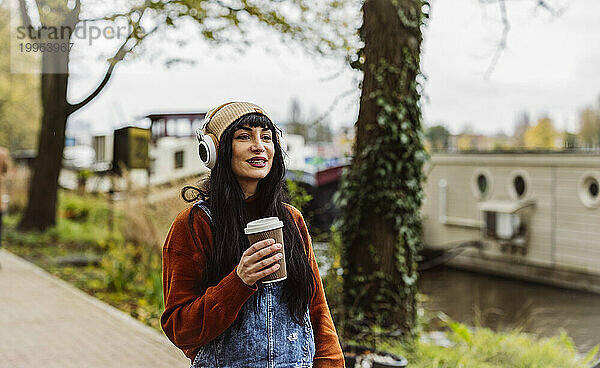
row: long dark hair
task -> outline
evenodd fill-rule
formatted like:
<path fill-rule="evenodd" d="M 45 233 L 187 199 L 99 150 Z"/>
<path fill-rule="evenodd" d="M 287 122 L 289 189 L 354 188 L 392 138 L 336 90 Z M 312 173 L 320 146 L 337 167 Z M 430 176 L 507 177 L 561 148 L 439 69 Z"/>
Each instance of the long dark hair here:
<path fill-rule="evenodd" d="M 244 126 L 267 128 L 271 130 L 275 150 L 272 167 L 268 175 L 259 181 L 253 205 L 257 205 L 260 217 L 276 216 L 284 222 L 283 230 L 287 272 L 287 279 L 283 281 L 283 289 L 282 298 L 293 321 L 301 326 L 304 322 L 304 316 L 315 290 L 315 276 L 309 264 L 305 246 L 298 229 L 289 211 L 283 203 L 286 198 L 284 153 L 280 146 L 277 129 L 270 119 L 261 114 L 253 113 L 240 117 L 222 133 L 217 154 L 217 162 L 203 188 L 185 187 L 181 196 L 187 201 L 193 201 L 201 196 L 207 198 L 212 218 L 213 249 L 205 252 L 206 266 L 203 283 L 206 288 L 216 285 L 233 270 L 240 260 L 243 253 L 250 245 L 243 229 L 249 221 L 243 192 L 232 170 L 231 164 L 233 136 L 236 130 Z M 263 291 L 262 283 L 258 282 L 259 290 L 246 302 L 233 325 L 239 326 L 250 306 L 258 310 L 258 297 Z M 194 206 L 190 213 L 190 230 L 194 238 L 193 219 L 198 209 Z M 198 194 L 191 198 L 186 195 L 186 189 L 195 189 Z"/>

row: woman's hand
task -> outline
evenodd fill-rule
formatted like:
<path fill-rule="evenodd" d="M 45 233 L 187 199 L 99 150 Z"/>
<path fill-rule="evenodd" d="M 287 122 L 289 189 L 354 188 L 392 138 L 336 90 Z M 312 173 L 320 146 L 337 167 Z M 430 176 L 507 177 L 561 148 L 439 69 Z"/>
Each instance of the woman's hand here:
<path fill-rule="evenodd" d="M 236 270 L 237 275 L 241 278 L 244 283 L 249 286 L 253 286 L 260 279 L 275 272 L 280 268 L 279 264 L 273 264 L 282 258 L 282 253 L 277 253 L 269 258 L 263 259 L 267 256 L 281 249 L 281 244 L 275 244 L 275 239 L 266 239 L 252 244 L 243 254 Z"/>

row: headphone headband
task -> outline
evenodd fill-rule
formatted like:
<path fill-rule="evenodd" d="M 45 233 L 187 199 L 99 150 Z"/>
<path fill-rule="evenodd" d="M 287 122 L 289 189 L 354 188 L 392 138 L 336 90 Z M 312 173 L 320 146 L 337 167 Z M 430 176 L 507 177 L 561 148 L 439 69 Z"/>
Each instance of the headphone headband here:
<path fill-rule="evenodd" d="M 201 125 L 202 130 L 204 130 L 206 126 L 217 112 L 222 108 L 230 104 L 236 103 L 234 102 L 227 102 L 211 110 L 207 113 L 203 122 L 202 127 Z"/>

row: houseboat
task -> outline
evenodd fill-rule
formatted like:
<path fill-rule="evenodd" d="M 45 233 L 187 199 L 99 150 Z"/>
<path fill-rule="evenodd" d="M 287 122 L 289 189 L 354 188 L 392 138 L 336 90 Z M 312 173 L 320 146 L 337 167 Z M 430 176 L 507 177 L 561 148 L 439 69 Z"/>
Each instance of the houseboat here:
<path fill-rule="evenodd" d="M 139 187 L 166 184 L 177 180 L 195 177 L 208 173 L 207 169 L 198 157 L 198 143 L 195 132 L 201 125 L 206 113 L 202 112 L 178 112 L 176 113 L 155 113 L 142 117 L 134 126 L 118 129 L 114 132 L 126 130 L 135 131 L 146 130 L 149 139 L 138 144 L 147 146 L 142 149 L 148 157 L 148 167 L 143 169 L 135 167 L 128 172 L 133 186 Z M 114 151 L 127 151 L 131 148 L 115 147 L 115 139 L 113 135 L 93 137 L 93 147 L 95 151 L 95 165 L 109 171 L 114 167 Z M 284 133 L 282 142 L 286 155 L 286 165 L 291 170 L 305 170 L 305 163 L 304 140 L 302 136 Z M 90 187 L 96 190 L 108 191 L 110 187 L 108 179 L 104 177 L 98 177 L 90 181 Z M 122 139 L 121 141 L 127 145 L 128 139 Z M 71 178 L 65 173 L 63 178 Z M 77 175 L 73 172 L 71 176 Z"/>
<path fill-rule="evenodd" d="M 422 208 L 424 245 L 427 249 L 435 251 L 465 248 L 448 262 L 454 267 L 540 282 L 565 287 L 600 293 L 600 155 L 576 152 L 474 152 L 470 153 L 434 153 L 425 168 L 427 180 L 424 184 L 425 199 Z"/>

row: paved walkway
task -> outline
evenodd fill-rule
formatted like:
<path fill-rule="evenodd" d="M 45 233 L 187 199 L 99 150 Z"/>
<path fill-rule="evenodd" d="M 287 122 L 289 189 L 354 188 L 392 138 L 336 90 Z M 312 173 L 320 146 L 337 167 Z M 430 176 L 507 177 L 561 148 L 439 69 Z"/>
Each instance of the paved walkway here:
<path fill-rule="evenodd" d="M 90 296 L 35 266 L 4 250 L 0 250 L 0 344 L 0 368 L 42 367 L 47 368 L 68 368 L 72 367 L 101 368 L 157 368 L 161 367 L 178 368 L 189 368 L 189 360 L 160 333 L 146 326 L 122 312 Z"/>

